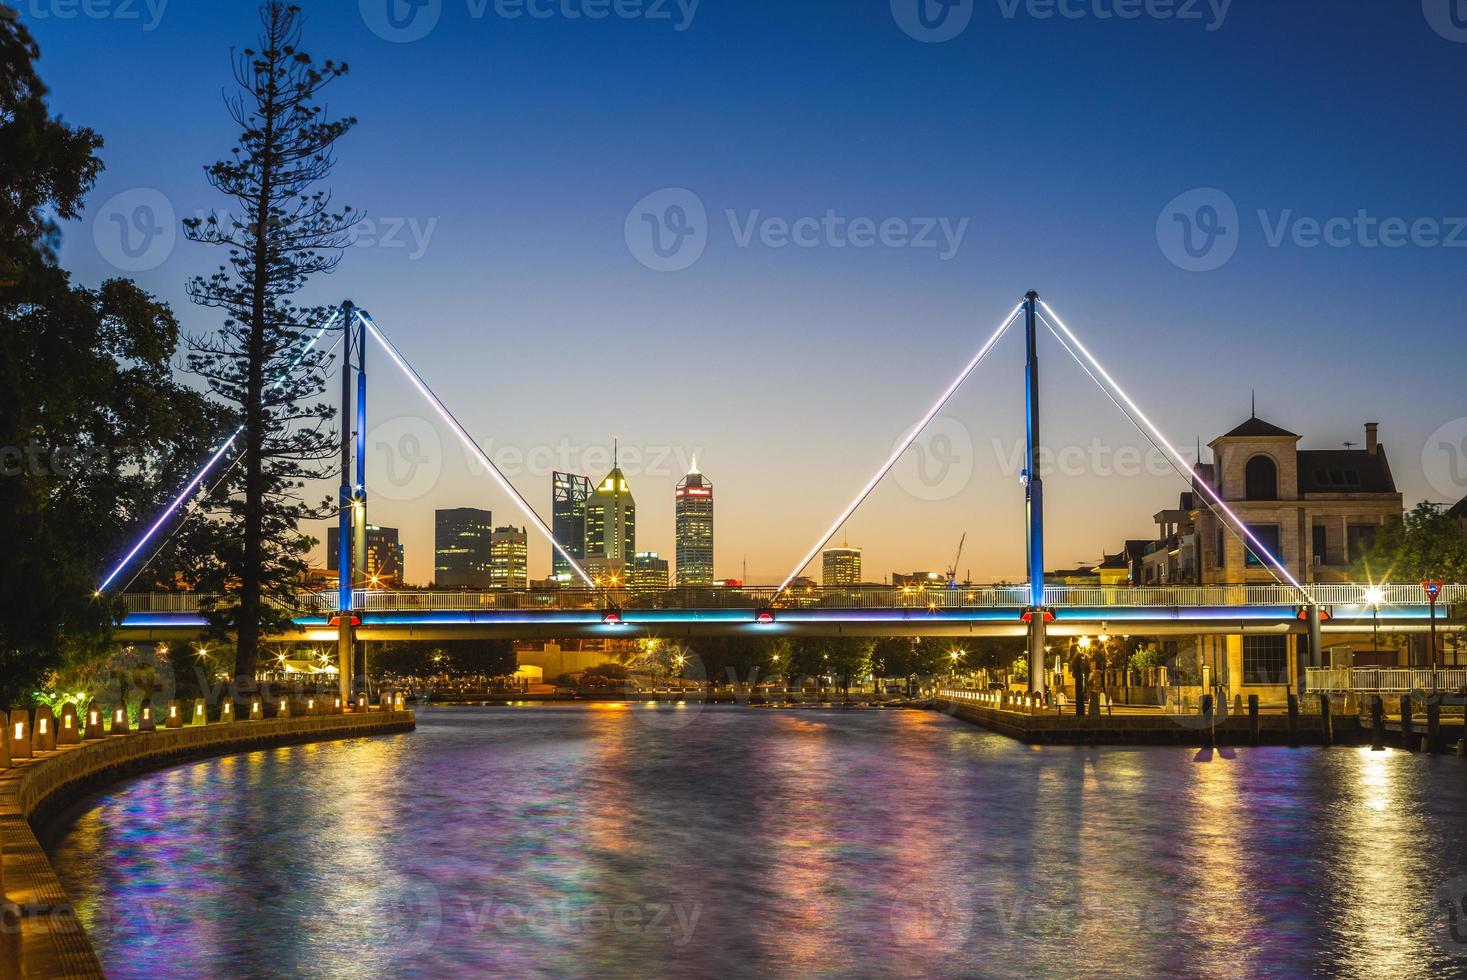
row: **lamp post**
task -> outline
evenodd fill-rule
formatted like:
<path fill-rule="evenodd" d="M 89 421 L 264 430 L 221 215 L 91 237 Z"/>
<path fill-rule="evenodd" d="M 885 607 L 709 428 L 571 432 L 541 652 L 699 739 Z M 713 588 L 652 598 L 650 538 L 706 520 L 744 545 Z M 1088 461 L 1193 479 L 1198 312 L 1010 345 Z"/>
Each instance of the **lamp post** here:
<path fill-rule="evenodd" d="M 1441 581 L 1428 580 L 1421 583 L 1423 589 L 1427 595 L 1430 607 L 1430 654 L 1428 660 L 1428 668 L 1434 671 L 1437 669 L 1437 645 L 1436 608 L 1443 586 Z"/>

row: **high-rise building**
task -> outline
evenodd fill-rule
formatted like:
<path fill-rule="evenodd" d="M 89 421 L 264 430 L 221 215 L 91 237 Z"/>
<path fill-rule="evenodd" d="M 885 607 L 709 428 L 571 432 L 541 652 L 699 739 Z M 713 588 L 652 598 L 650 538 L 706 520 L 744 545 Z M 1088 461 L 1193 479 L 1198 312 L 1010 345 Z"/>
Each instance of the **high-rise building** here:
<path fill-rule="evenodd" d="M 504 590 L 523 590 L 528 588 L 527 532 L 525 528 L 507 526 L 493 529 L 490 540 L 490 588 Z"/>
<path fill-rule="evenodd" d="M 363 580 L 370 587 L 383 587 L 402 584 L 405 565 L 405 550 L 400 542 L 398 529 L 367 524 L 365 531 L 365 569 L 357 569 L 359 583 Z M 335 525 L 328 527 L 327 540 L 327 566 L 330 571 L 339 571 L 339 529 Z"/>
<path fill-rule="evenodd" d="M 592 494 L 592 485 L 588 477 L 555 471 L 552 475 L 553 487 L 552 516 L 552 532 L 556 541 L 578 562 L 586 558 L 586 504 Z M 552 557 L 552 577 L 565 583 L 573 577 L 570 563 L 561 554 L 559 550 L 555 550 Z"/>
<path fill-rule="evenodd" d="M 464 507 L 435 510 L 435 587 L 442 589 L 485 589 L 490 587 L 490 540 L 493 530 L 492 512 L 486 510 Z"/>
<path fill-rule="evenodd" d="M 862 579 L 862 549 L 850 547 L 846 541 L 841 547 L 828 549 L 823 552 L 823 575 L 822 582 L 825 587 L 859 585 Z"/>
<path fill-rule="evenodd" d="M 698 469 L 694 458 L 689 472 L 675 488 L 676 577 L 678 586 L 710 585 L 713 580 L 714 500 L 713 484 Z"/>
<path fill-rule="evenodd" d="M 628 591 L 635 595 L 643 595 L 666 591 L 670 586 L 669 564 L 655 552 L 637 552 L 626 570 L 627 584 Z"/>
<path fill-rule="evenodd" d="M 613 469 L 596 487 L 585 506 L 585 556 L 629 561 L 635 552 L 635 504 L 624 475 L 616 464 L 614 455 Z"/>

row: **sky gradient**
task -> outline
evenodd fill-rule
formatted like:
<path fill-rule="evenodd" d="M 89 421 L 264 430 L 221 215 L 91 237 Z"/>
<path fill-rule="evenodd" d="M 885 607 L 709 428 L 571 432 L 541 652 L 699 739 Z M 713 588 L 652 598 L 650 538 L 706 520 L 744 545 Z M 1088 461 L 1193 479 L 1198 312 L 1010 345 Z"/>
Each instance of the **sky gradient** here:
<path fill-rule="evenodd" d="M 967 0 L 971 22 L 950 41 L 913 38 L 905 0 L 756 3 L 709 0 L 656 17 L 569 17 L 596 0 L 558 0 L 549 17 L 507 16 L 519 6 L 440 0 L 436 27 L 414 42 L 384 40 L 384 1 L 306 3 L 308 51 L 351 63 L 328 105 L 361 121 L 342 143 L 331 190 L 376 223 L 303 298 L 363 305 L 547 519 L 552 465 L 602 476 L 615 437 L 639 508 L 639 547 L 672 556 L 672 489 L 693 453 L 717 487 L 717 574 L 778 583 L 1028 288 L 1040 291 L 1179 446 L 1209 441 L 1246 417 L 1254 388 L 1260 414 L 1303 435 L 1306 449 L 1363 441 L 1363 422 L 1376 421 L 1407 502 L 1467 496 L 1462 353 L 1467 217 L 1467 110 L 1456 95 L 1467 67 L 1467 34 L 1431 17 L 1432 3 L 1246 2 L 1197 8 L 1202 19 L 1101 17 L 1114 3 L 1069 5 L 1079 17 L 1042 17 L 1045 4 Z M 215 328 L 216 314 L 189 305 L 183 284 L 220 257 L 179 237 L 128 256 L 115 219 L 149 202 L 160 222 L 223 206 L 201 171 L 234 144 L 220 95 L 229 83 L 229 47 L 254 40 L 250 2 L 100 6 L 110 16 L 59 16 L 67 4 L 27 0 L 20 10 L 39 40 L 55 112 L 102 133 L 106 168 L 82 220 L 68 227 L 61 261 L 84 284 L 127 273 L 171 304 L 189 332 Z M 866 578 L 945 567 L 966 531 L 960 571 L 982 582 L 1023 575 L 1023 495 L 1015 465 L 1022 437 L 1022 336 L 1014 331 L 954 399 L 930 433 L 855 515 L 843 533 L 866 550 Z M 1181 479 L 1132 462 L 1146 442 L 1052 342 L 1043 358 L 1046 443 L 1067 462 L 1048 478 L 1050 567 L 1073 565 L 1155 530 L 1150 516 L 1175 502 Z M 500 522 L 526 523 L 379 353 L 372 352 L 370 519 L 403 529 L 411 582 L 431 578 L 433 507 L 488 506 Z M 637 202 L 668 188 L 690 191 L 706 212 L 701 256 L 678 272 L 648 269 Z M 1189 256 L 1173 233 L 1221 200 L 1224 250 Z M 848 242 L 857 218 L 894 232 L 866 248 Z M 809 246 L 787 244 L 769 217 L 805 223 Z M 1400 246 L 1378 244 L 1387 218 L 1411 227 Z M 531 540 L 531 576 L 549 571 L 549 545 Z M 925 228 L 933 218 L 935 248 L 893 244 Z M 1337 218 L 1330 243 L 1314 245 L 1309 223 Z"/>

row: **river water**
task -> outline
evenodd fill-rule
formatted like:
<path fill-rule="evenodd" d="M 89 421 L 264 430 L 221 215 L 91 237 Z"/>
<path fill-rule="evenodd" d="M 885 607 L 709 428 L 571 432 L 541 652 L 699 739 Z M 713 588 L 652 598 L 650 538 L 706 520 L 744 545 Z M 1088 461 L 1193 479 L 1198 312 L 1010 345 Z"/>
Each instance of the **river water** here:
<path fill-rule="evenodd" d="M 1467 973 L 1467 916 L 1459 915 L 1457 944 L 1444 901 L 1467 891 L 1467 760 L 1390 751 L 1261 748 L 1211 755 L 1190 749 L 1028 748 L 935 711 L 581 705 L 421 709 L 415 734 L 281 748 L 180 766 L 120 784 L 82 804 L 50 853 L 110 976 L 741 976 L 1441 976 Z"/>

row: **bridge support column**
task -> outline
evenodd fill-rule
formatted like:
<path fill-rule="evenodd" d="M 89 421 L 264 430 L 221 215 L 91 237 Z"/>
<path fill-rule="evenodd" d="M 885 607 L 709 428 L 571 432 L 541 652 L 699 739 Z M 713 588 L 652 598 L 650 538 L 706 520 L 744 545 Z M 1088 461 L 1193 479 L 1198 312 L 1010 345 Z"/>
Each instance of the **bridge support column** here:
<path fill-rule="evenodd" d="M 344 339 L 341 379 L 340 432 L 341 473 L 340 478 L 337 554 L 338 568 L 338 654 L 339 686 L 344 703 L 351 699 L 354 662 L 354 638 L 352 624 L 354 608 L 354 578 L 353 515 L 357 505 L 351 479 L 353 442 L 352 433 L 352 336 L 355 317 L 353 304 L 348 299 L 342 306 Z"/>
<path fill-rule="evenodd" d="M 1322 630 L 1322 615 L 1320 606 L 1316 603 L 1312 603 L 1307 608 L 1308 626 L 1307 666 L 1319 668 L 1325 666 Z M 1305 658 L 1301 655 L 1296 686 L 1297 694 L 1302 699 L 1307 693 L 1306 674 L 1305 669 L 1306 663 Z"/>
<path fill-rule="evenodd" d="M 1026 330 L 1026 410 L 1028 443 L 1026 481 L 1028 521 L 1028 567 L 1031 591 L 1030 602 L 1028 655 L 1030 692 L 1041 696 L 1045 690 L 1045 643 L 1046 639 L 1044 517 L 1043 484 L 1040 462 L 1040 409 L 1039 364 L 1037 340 L 1037 291 L 1026 293 L 1024 307 Z"/>

